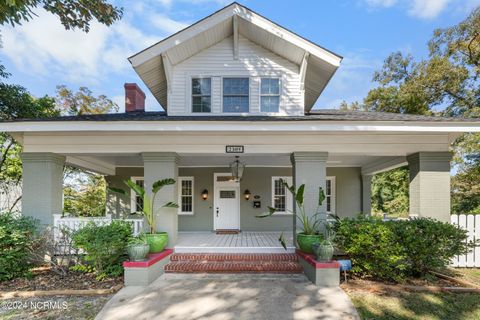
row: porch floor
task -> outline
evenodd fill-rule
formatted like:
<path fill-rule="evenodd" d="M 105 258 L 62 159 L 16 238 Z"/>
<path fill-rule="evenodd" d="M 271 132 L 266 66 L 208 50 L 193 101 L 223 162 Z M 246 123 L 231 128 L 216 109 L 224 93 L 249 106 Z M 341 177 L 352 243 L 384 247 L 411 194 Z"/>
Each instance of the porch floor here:
<path fill-rule="evenodd" d="M 278 240 L 280 236 L 281 232 L 272 231 L 266 232 L 248 231 L 244 231 L 237 234 L 217 234 L 214 232 L 179 232 L 177 242 L 174 248 L 175 253 L 291 253 L 295 252 L 292 232 L 284 232 L 284 236 L 287 244 L 287 251 L 283 248 Z"/>

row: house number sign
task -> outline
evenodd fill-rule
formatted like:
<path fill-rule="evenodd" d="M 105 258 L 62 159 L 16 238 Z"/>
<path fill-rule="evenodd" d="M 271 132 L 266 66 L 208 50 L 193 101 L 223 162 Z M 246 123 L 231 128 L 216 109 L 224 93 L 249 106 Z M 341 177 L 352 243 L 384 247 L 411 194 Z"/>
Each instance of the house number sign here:
<path fill-rule="evenodd" d="M 227 145 L 226 148 L 226 153 L 244 153 L 244 146 L 232 145 Z"/>

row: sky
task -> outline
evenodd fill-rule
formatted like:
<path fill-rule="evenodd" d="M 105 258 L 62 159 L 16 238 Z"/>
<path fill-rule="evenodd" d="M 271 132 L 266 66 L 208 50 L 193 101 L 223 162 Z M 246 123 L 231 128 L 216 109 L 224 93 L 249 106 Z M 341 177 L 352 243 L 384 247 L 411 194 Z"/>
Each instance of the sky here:
<path fill-rule="evenodd" d="M 34 96 L 55 95 L 56 86 L 63 84 L 74 90 L 86 85 L 96 95 L 103 94 L 115 101 L 120 107 L 120 111 L 124 111 L 124 94 L 123 83 L 136 82 L 147 92 L 146 108 L 149 112 L 163 109 L 148 91 L 134 71 L 127 59 L 131 55 L 194 23 L 231 2 L 222 0 L 167 0 L 125 1 L 115 0 L 114 4 L 124 8 L 124 17 L 109 28 L 94 22 L 88 34 L 79 30 L 66 31 L 55 16 L 40 9 L 35 11 L 37 17 L 16 27 L 5 26 L 1 27 L 2 47 L 0 51 L 0 60 L 13 76 L 7 81 L 25 86 Z M 384 59 L 392 52 L 399 51 L 412 54 L 417 60 L 428 56 L 427 43 L 436 28 L 445 28 L 464 20 L 472 9 L 480 5 L 480 0 L 299 0 L 294 1 L 276 0 L 245 0 L 239 2 L 284 27 L 344 57 L 340 67 L 317 102 L 314 108 L 335 108 L 343 101 L 361 101 L 374 85 L 371 81 L 373 72 L 381 67 Z"/>

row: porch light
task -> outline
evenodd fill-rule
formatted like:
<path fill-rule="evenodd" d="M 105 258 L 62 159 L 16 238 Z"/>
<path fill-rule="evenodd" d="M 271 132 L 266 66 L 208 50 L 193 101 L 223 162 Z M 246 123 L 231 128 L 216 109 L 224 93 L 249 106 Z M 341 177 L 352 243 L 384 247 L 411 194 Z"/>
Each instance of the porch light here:
<path fill-rule="evenodd" d="M 234 161 L 230 164 L 230 168 L 231 170 L 232 176 L 236 182 L 237 182 L 241 181 L 245 167 L 245 164 L 239 161 L 239 156 L 236 156 Z"/>
<path fill-rule="evenodd" d="M 202 192 L 202 198 L 203 200 L 207 200 L 208 198 L 208 190 L 206 189 L 205 188 Z"/>
<path fill-rule="evenodd" d="M 249 190 L 247 188 L 244 192 L 244 195 L 246 201 L 247 199 L 247 202 L 250 198 L 251 194 Z"/>

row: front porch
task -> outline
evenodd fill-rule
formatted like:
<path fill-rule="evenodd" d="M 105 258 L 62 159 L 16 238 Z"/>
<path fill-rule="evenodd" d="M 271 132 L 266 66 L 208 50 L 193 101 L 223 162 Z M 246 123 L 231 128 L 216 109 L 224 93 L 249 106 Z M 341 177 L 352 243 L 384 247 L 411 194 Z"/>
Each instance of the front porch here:
<path fill-rule="evenodd" d="M 295 248 L 293 238 L 293 233 L 290 231 L 283 233 L 287 244 L 287 251 L 283 248 L 278 240 L 282 232 L 268 231 L 245 231 L 237 234 L 217 234 L 214 232 L 179 232 L 176 245 L 174 247 L 174 253 L 295 253 Z"/>

